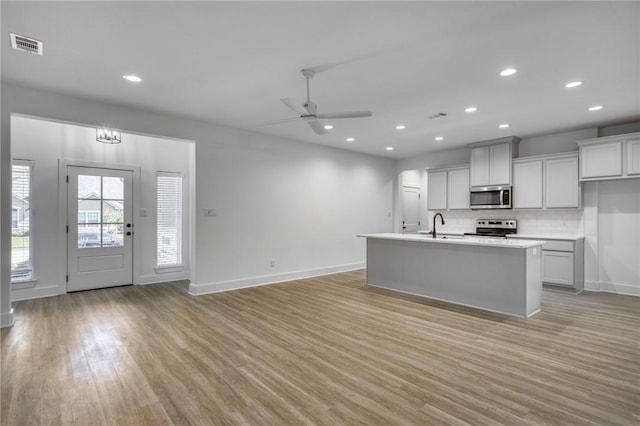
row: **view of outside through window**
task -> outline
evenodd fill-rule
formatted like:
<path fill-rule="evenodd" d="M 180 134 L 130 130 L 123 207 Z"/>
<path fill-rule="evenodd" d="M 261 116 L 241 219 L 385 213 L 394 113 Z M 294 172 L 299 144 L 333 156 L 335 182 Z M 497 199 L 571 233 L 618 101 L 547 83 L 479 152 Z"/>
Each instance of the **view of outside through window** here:
<path fill-rule="evenodd" d="M 123 245 L 124 221 L 124 180 L 120 177 L 78 175 L 78 242 L 78 248 L 110 247 Z"/>
<path fill-rule="evenodd" d="M 33 273 L 31 253 L 31 227 L 30 227 L 32 211 L 31 212 L 32 165 L 21 162 L 14 162 L 12 169 L 12 204 L 11 227 L 12 233 L 11 256 L 11 276 L 12 280 L 23 280 L 31 278 Z"/>
<path fill-rule="evenodd" d="M 181 251 L 182 247 L 182 176 L 179 174 L 162 173 L 157 175 L 157 262 L 158 266 L 170 266 L 181 265 L 182 261 Z"/>

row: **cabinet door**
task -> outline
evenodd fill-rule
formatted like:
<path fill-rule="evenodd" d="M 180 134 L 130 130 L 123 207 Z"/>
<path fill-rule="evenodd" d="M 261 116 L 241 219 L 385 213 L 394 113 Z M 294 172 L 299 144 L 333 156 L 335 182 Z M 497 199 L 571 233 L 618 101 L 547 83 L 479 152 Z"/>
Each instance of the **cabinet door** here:
<path fill-rule="evenodd" d="M 640 175 L 640 139 L 636 139 L 627 141 L 626 145 L 627 149 L 626 151 L 627 157 L 627 175 L 631 176 L 636 175 Z"/>
<path fill-rule="evenodd" d="M 542 250 L 543 274 L 543 282 L 568 286 L 574 286 L 574 277 L 573 273 L 574 261 L 574 253 Z"/>
<path fill-rule="evenodd" d="M 578 169 L 578 157 L 561 158 L 546 160 L 545 165 L 545 206 L 548 208 L 578 208 L 580 203 Z"/>
<path fill-rule="evenodd" d="M 522 163 L 517 163 L 513 165 L 513 208 L 536 208 L 541 209 L 543 206 L 543 198 L 542 194 L 543 182 L 543 164 L 540 159 L 539 161 L 534 161 Z"/>
<path fill-rule="evenodd" d="M 447 210 L 447 173 L 445 170 L 440 172 L 432 172 L 428 173 L 428 210 Z"/>
<path fill-rule="evenodd" d="M 469 187 L 469 177 L 470 173 L 468 168 L 451 170 L 448 173 L 448 209 L 469 209 L 470 194 Z"/>
<path fill-rule="evenodd" d="M 613 142 L 591 145 L 587 145 L 580 147 L 580 178 L 615 177 L 622 176 L 622 142 Z"/>
<path fill-rule="evenodd" d="M 502 143 L 504 144 L 491 145 L 490 148 L 489 175 L 489 185 L 509 185 L 511 182 L 511 148 L 509 143 Z"/>
<path fill-rule="evenodd" d="M 484 146 L 471 149 L 470 170 L 471 176 L 470 180 L 471 186 L 485 186 L 490 184 L 489 181 L 490 154 L 489 146 Z"/>

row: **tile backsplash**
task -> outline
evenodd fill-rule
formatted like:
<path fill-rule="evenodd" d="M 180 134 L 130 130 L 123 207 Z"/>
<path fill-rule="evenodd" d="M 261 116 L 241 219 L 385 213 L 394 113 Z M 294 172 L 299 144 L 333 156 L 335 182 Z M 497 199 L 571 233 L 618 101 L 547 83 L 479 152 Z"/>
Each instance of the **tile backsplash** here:
<path fill-rule="evenodd" d="M 441 226 L 438 219 L 437 228 L 439 232 L 471 232 L 475 230 L 475 220 L 482 218 L 496 218 L 505 219 L 514 218 L 518 220 L 518 233 L 525 234 L 548 235 L 582 235 L 584 230 L 583 221 L 583 210 L 491 210 L 487 211 L 442 211 L 446 224 Z M 432 217 L 435 212 L 431 211 L 429 217 L 429 223 L 421 227 L 428 230 L 432 227 Z"/>

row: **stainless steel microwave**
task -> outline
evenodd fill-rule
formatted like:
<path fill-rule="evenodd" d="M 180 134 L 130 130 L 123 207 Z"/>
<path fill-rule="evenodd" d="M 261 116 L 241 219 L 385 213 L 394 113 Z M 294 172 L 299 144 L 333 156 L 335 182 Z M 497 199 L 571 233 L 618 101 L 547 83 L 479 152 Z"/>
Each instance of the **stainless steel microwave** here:
<path fill-rule="evenodd" d="M 512 209 L 512 190 L 511 186 L 487 186 L 485 187 L 472 187 L 470 191 L 470 209 Z"/>

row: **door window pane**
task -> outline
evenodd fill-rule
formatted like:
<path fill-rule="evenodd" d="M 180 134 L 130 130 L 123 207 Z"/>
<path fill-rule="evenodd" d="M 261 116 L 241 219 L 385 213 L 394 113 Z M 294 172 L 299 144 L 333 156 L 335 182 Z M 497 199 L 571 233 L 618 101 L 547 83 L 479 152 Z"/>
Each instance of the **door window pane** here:
<path fill-rule="evenodd" d="M 123 202 L 116 202 L 109 200 L 102 202 L 102 222 L 105 223 L 120 223 L 120 224 L 124 222 L 124 217 Z"/>
<path fill-rule="evenodd" d="M 110 224 L 108 225 L 103 225 L 102 230 L 102 247 L 116 247 L 123 246 L 123 240 L 124 242 L 123 233 L 123 227 L 119 225 Z"/>
<path fill-rule="evenodd" d="M 100 199 L 102 194 L 101 187 L 101 176 L 82 175 L 78 175 L 78 199 Z"/>
<path fill-rule="evenodd" d="M 103 179 L 103 198 L 113 200 L 124 200 L 124 179 L 120 177 L 109 177 L 105 176 Z"/>

